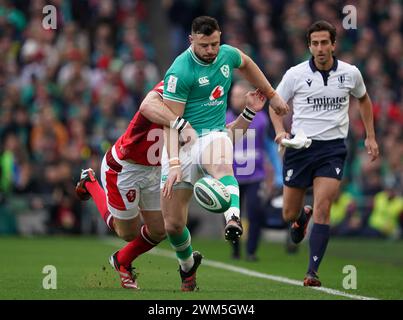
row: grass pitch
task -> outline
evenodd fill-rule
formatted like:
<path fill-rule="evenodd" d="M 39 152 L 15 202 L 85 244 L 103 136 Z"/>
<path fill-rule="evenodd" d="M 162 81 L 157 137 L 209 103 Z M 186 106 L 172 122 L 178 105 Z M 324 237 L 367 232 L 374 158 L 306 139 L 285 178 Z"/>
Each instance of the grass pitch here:
<path fill-rule="evenodd" d="M 121 288 L 118 276 L 108 263 L 109 256 L 125 243 L 115 238 L 77 237 L 48 237 L 30 238 L 0 237 L 0 300 L 66 300 L 77 299 L 96 300 L 100 299 L 117 300 L 265 300 L 292 299 L 326 300 L 341 299 L 355 299 L 361 297 L 384 299 L 403 299 L 403 241 L 395 242 L 352 239 L 331 239 L 320 269 L 320 278 L 324 287 L 332 289 L 321 291 L 301 286 L 300 282 L 303 278 L 307 265 L 308 248 L 306 243 L 302 244 L 298 253 L 290 255 L 285 252 L 283 244 L 263 242 L 258 249 L 259 262 L 235 261 L 229 258 L 229 244 L 222 240 L 213 240 L 193 239 L 193 248 L 203 254 L 204 260 L 197 274 L 199 290 L 191 293 L 183 293 L 179 290 L 180 282 L 177 263 L 167 242 L 162 243 L 157 250 L 139 257 L 134 264 L 139 275 L 140 290 L 136 291 Z M 357 289 L 343 289 L 343 279 L 349 275 L 342 272 L 346 265 L 353 265 L 357 271 Z M 56 268 L 57 289 L 43 289 L 43 280 L 48 274 L 43 272 L 44 267 L 50 265 Z"/>

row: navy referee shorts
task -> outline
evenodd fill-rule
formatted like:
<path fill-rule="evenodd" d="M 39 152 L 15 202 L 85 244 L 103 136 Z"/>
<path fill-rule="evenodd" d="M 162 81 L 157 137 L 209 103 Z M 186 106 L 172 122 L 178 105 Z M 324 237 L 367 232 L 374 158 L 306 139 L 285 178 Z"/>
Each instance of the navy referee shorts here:
<path fill-rule="evenodd" d="M 286 148 L 283 164 L 283 181 L 286 186 L 300 188 L 307 188 L 312 186 L 314 178 L 319 177 L 327 177 L 341 180 L 343 176 L 343 171 L 347 150 L 344 139 L 336 139 L 327 141 L 313 140 L 309 148 L 298 149 Z"/>

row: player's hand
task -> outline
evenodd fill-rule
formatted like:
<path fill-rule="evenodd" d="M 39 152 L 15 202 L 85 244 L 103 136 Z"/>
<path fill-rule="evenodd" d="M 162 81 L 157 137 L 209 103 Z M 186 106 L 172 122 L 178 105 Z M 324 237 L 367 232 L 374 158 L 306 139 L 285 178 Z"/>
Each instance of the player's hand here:
<path fill-rule="evenodd" d="M 198 137 L 197 133 L 189 123 L 182 131 L 179 137 L 179 140 L 180 146 L 184 148 L 184 150 L 190 150 L 190 149 L 196 142 L 198 138 Z"/>
<path fill-rule="evenodd" d="M 246 106 L 247 106 L 251 109 L 256 112 L 258 112 L 262 110 L 267 100 L 267 99 L 258 88 L 254 91 L 248 91 L 246 95 Z"/>
<path fill-rule="evenodd" d="M 270 105 L 273 109 L 277 115 L 282 116 L 286 115 L 289 111 L 289 107 L 285 101 L 276 93 L 271 99 L 270 101 Z"/>
<path fill-rule="evenodd" d="M 177 183 L 181 182 L 182 178 L 182 171 L 180 165 L 169 169 L 169 172 L 167 180 L 164 185 L 162 192 L 163 192 L 163 197 L 166 198 L 170 199 L 172 198 L 172 194 L 173 186 Z"/>
<path fill-rule="evenodd" d="M 282 140 L 283 139 L 290 139 L 291 137 L 292 136 L 288 133 L 284 131 L 280 132 L 279 132 L 276 136 L 274 140 L 280 147 Z"/>
<path fill-rule="evenodd" d="M 274 140 L 278 145 L 278 152 L 279 152 L 281 156 L 283 156 L 285 151 L 285 147 L 282 144 L 282 140 L 285 139 L 290 139 L 291 137 L 292 136 L 288 133 L 284 131 L 280 131 L 276 136 Z"/>
<path fill-rule="evenodd" d="M 375 139 L 376 138 L 366 138 L 365 141 L 365 146 L 367 150 L 367 152 L 371 157 L 371 162 L 376 160 L 379 156 L 379 150 L 378 145 Z"/>

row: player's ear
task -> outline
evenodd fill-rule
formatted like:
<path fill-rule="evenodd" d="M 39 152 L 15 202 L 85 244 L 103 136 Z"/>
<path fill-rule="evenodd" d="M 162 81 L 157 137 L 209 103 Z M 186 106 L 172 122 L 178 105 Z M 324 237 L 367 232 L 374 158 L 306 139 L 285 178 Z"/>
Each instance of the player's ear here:
<path fill-rule="evenodd" d="M 309 40 L 307 44 L 309 50 L 312 55 L 312 52 L 310 40 Z"/>
<path fill-rule="evenodd" d="M 336 50 L 336 41 L 332 43 L 332 46 L 331 48 L 332 56 Z"/>
<path fill-rule="evenodd" d="M 193 40 L 193 39 L 192 35 L 189 35 L 188 38 L 190 43 L 192 44 Z"/>

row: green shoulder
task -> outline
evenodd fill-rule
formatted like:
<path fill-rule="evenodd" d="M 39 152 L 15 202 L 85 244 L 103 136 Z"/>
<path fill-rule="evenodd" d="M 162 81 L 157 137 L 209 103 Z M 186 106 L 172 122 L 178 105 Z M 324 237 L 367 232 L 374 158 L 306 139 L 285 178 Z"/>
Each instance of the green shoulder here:
<path fill-rule="evenodd" d="M 187 49 L 186 51 L 177 57 L 168 70 L 165 75 L 164 80 L 164 98 L 178 102 L 186 103 L 189 92 L 194 81 L 194 74 L 193 70 L 192 59 Z"/>
<path fill-rule="evenodd" d="M 224 44 L 220 46 L 220 51 L 222 51 L 223 56 L 230 61 L 233 68 L 239 68 L 242 62 L 242 60 L 240 52 L 238 49 L 230 45 Z"/>

